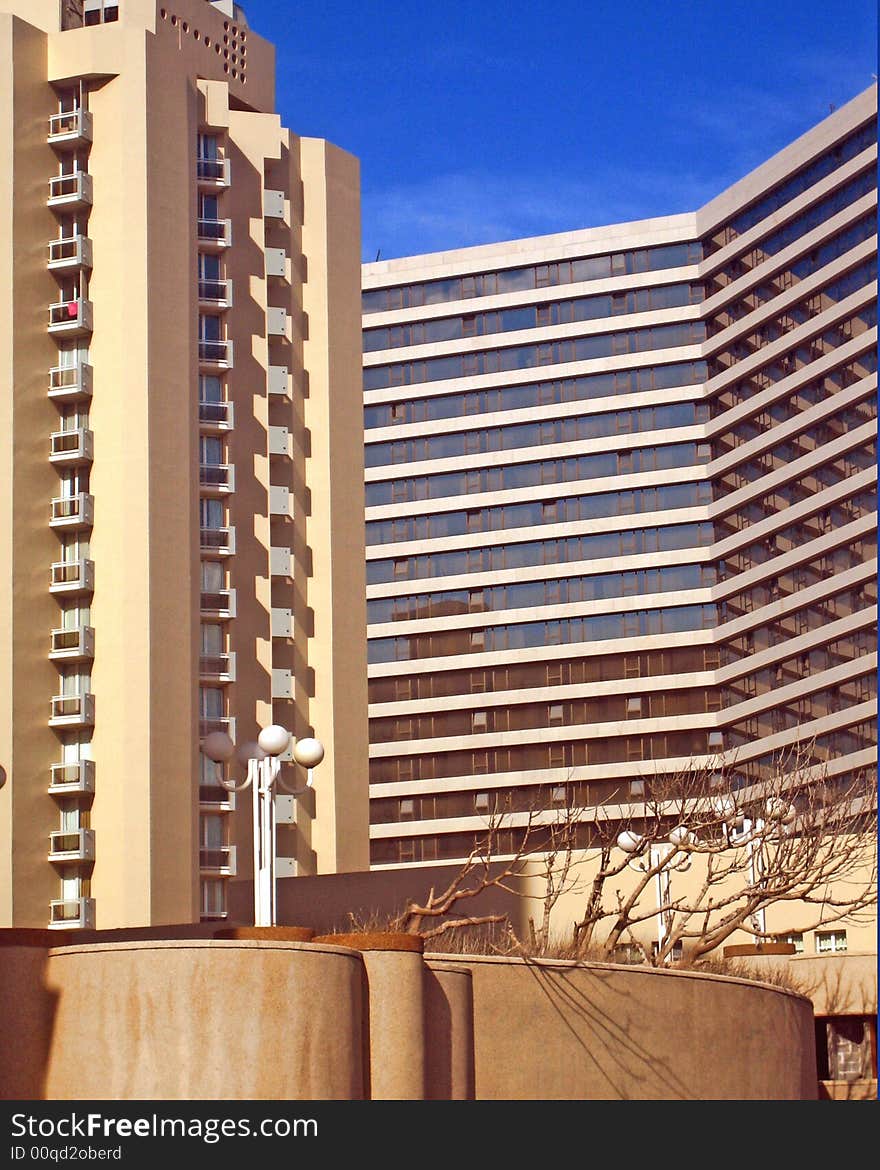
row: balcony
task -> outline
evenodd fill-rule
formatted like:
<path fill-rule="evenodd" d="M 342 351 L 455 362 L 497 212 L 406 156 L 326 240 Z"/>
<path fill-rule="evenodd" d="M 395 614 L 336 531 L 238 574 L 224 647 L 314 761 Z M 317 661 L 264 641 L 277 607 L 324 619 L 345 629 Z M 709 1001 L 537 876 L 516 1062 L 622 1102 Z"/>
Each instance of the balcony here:
<path fill-rule="evenodd" d="M 233 365 L 233 342 L 229 340 L 209 340 L 199 339 L 199 365 L 214 368 L 231 369 Z"/>
<path fill-rule="evenodd" d="M 93 459 L 93 435 L 92 430 L 82 427 L 54 432 L 50 436 L 50 462 L 57 465 L 68 466 L 77 466 L 91 463 Z"/>
<path fill-rule="evenodd" d="M 49 860 L 55 862 L 82 862 L 93 861 L 95 857 L 95 830 L 81 828 L 70 831 L 60 830 L 50 833 Z"/>
<path fill-rule="evenodd" d="M 81 362 L 71 366 L 61 366 L 50 369 L 48 395 L 51 400 L 64 402 L 74 402 L 91 397 L 93 381 L 93 367 L 87 363 Z"/>
<path fill-rule="evenodd" d="M 205 875 L 220 876 L 234 876 L 236 872 L 236 846 L 227 845 L 214 848 L 200 848 L 199 856 L 200 872 Z"/>
<path fill-rule="evenodd" d="M 196 165 L 196 173 L 198 186 L 203 189 L 216 189 L 229 188 L 231 181 L 231 175 L 230 158 L 197 158 Z"/>
<path fill-rule="evenodd" d="M 49 242 L 48 249 L 48 268 L 53 271 L 60 271 L 79 270 L 85 268 L 91 269 L 93 265 L 93 246 L 90 238 L 81 234 L 67 237 L 60 237 Z"/>
<path fill-rule="evenodd" d="M 95 857 L 95 830 L 79 828 L 71 831 L 59 830 L 50 832 L 48 860 L 55 862 L 70 862 L 75 863 L 93 861 Z"/>
<path fill-rule="evenodd" d="M 202 592 L 200 596 L 200 611 L 202 617 L 211 617 L 219 620 L 235 618 L 236 613 L 236 589 L 228 589 L 211 592 Z"/>
<path fill-rule="evenodd" d="M 94 929 L 96 920 L 95 909 L 95 899 L 84 897 L 76 899 L 60 900 L 54 900 L 50 902 L 50 914 L 49 929 Z"/>
<path fill-rule="evenodd" d="M 200 306 L 215 310 L 226 310 L 232 306 L 232 281 L 228 279 L 224 280 L 214 280 L 198 279 L 198 298 Z"/>
<path fill-rule="evenodd" d="M 93 203 L 93 180 L 91 175 L 80 170 L 69 173 L 50 177 L 48 204 L 49 208 L 60 208 L 66 211 L 80 211 L 91 207 Z"/>
<path fill-rule="evenodd" d="M 50 795 L 62 797 L 93 794 L 95 790 L 95 762 L 89 758 L 66 763 L 58 763 L 51 765 L 49 791 Z"/>
<path fill-rule="evenodd" d="M 51 714 L 48 726 L 55 728 L 82 728 L 94 725 L 95 711 L 95 696 L 88 692 L 77 695 L 61 695 L 53 696 L 51 700 Z"/>
<path fill-rule="evenodd" d="M 201 811 L 210 812 L 231 812 L 236 810 L 236 793 L 226 789 L 219 785 L 210 785 L 202 784 L 199 788 L 199 805 Z"/>
<path fill-rule="evenodd" d="M 217 251 L 225 249 L 231 245 L 231 219 L 208 219 L 198 218 L 197 223 L 197 237 L 199 247 L 204 251 Z"/>
<path fill-rule="evenodd" d="M 219 528 L 200 528 L 200 552 L 223 556 L 235 554 L 235 526 Z"/>
<path fill-rule="evenodd" d="M 79 493 L 69 497 L 54 498 L 51 502 L 51 511 L 50 526 L 57 529 L 74 530 L 88 528 L 93 524 L 94 504 L 94 497 L 88 493 Z"/>
<path fill-rule="evenodd" d="M 234 416 L 233 403 L 226 401 L 217 402 L 199 401 L 199 422 L 202 429 L 207 430 L 228 431 L 233 429 L 234 423 Z"/>
<path fill-rule="evenodd" d="M 201 464 L 200 469 L 199 484 L 203 495 L 222 495 L 234 492 L 234 465 L 226 464 Z"/>
<path fill-rule="evenodd" d="M 234 742 L 236 737 L 236 720 L 234 716 L 223 716 L 207 717 L 203 716 L 200 720 L 199 725 L 199 737 L 203 738 L 212 732 L 219 731 L 226 732 Z"/>
<path fill-rule="evenodd" d="M 91 301 L 82 298 L 78 298 L 73 300 L 55 303 L 49 306 L 49 334 L 71 337 L 85 336 L 93 331 L 93 306 Z"/>
<path fill-rule="evenodd" d="M 93 140 L 93 121 L 91 113 L 83 108 L 77 110 L 60 113 L 51 116 L 49 120 L 48 142 L 54 147 L 60 150 L 72 150 L 86 148 Z"/>
<path fill-rule="evenodd" d="M 52 629 L 51 634 L 49 658 L 54 661 L 86 661 L 94 658 L 94 644 L 95 636 L 93 627 L 84 625 L 70 629 L 64 628 Z"/>
<path fill-rule="evenodd" d="M 200 681 L 218 683 L 230 683 L 235 681 L 236 675 L 236 656 L 234 652 L 224 654 L 214 655 L 201 655 L 199 665 L 199 673 Z"/>
<path fill-rule="evenodd" d="M 71 596 L 94 592 L 94 576 L 95 566 L 92 560 L 83 558 L 70 561 L 56 562 L 51 565 L 50 593 Z"/>

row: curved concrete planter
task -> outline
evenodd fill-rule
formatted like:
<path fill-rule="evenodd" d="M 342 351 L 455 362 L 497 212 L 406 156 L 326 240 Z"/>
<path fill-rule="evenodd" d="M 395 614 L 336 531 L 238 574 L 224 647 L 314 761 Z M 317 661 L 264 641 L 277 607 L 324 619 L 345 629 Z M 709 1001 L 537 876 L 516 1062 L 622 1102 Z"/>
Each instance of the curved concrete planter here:
<path fill-rule="evenodd" d="M 123 943 L 61 948 L 49 952 L 45 983 L 56 998 L 51 1049 L 45 1080 L 46 1096 L 51 1099 L 139 1099 L 278 1100 L 361 1099 L 364 1095 L 361 1020 L 365 1010 L 360 957 L 341 948 L 270 940 L 188 941 Z"/>

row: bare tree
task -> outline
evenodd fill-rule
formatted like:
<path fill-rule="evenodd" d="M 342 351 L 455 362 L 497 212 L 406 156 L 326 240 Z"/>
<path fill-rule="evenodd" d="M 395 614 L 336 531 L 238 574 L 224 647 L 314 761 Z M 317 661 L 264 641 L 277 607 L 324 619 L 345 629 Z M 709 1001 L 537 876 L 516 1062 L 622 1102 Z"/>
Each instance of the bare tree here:
<path fill-rule="evenodd" d="M 746 786 L 731 768 L 692 768 L 673 776 L 656 778 L 642 806 L 603 811 L 595 824 L 596 859 L 585 910 L 573 929 L 578 949 L 611 957 L 622 943 L 635 943 L 649 962 L 664 966 L 685 945 L 692 960 L 713 951 L 740 930 L 761 942 L 775 937 L 766 927 L 766 910 L 784 903 L 799 904 L 799 929 L 810 930 L 844 919 L 855 920 L 876 904 L 876 774 L 863 775 L 844 783 L 834 782 L 810 763 L 811 748 L 801 746 L 779 761 L 766 778 Z M 657 925 L 657 944 L 649 951 L 637 927 L 650 922 Z M 686 882 L 675 875 L 692 870 Z"/>
<path fill-rule="evenodd" d="M 559 944 L 550 931 L 562 895 L 584 892 L 584 902 L 564 954 L 616 960 L 622 947 L 637 949 L 643 960 L 657 966 L 667 965 L 686 948 L 692 961 L 710 953 L 740 931 L 760 942 L 776 938 L 766 926 L 766 911 L 786 903 L 798 905 L 798 929 L 809 930 L 841 920 L 857 921 L 876 904 L 876 773 L 867 773 L 845 782 L 829 778 L 824 767 L 814 765 L 812 745 L 799 745 L 755 782 L 748 782 L 734 765 L 715 760 L 647 780 L 645 797 L 637 802 L 611 799 L 597 807 L 534 808 L 519 814 L 498 805 L 486 821 L 486 831 L 446 887 L 409 902 L 390 926 L 431 940 L 453 931 L 506 922 L 510 950 L 524 954 L 549 955 Z M 518 939 L 505 912 L 492 903 L 493 891 L 534 899 L 540 908 L 539 923 L 529 917 L 530 939 Z M 465 906 L 484 894 L 479 913 L 466 914 Z"/>

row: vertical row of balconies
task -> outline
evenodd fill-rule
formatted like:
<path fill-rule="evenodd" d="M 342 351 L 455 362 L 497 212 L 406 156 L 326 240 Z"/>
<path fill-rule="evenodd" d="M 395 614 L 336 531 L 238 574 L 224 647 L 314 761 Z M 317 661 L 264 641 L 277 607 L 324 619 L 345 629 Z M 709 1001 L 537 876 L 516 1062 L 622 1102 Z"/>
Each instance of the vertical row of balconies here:
<path fill-rule="evenodd" d="M 235 489 L 235 468 L 228 456 L 228 437 L 234 427 L 234 412 L 227 379 L 234 366 L 234 348 L 226 318 L 233 305 L 233 283 L 227 274 L 227 254 L 232 244 L 232 223 L 222 213 L 223 194 L 231 182 L 230 162 L 217 135 L 206 131 L 200 135 L 196 171 L 199 210 L 196 231 L 198 258 L 199 466 L 200 543 L 202 582 L 200 597 L 201 645 L 199 667 L 201 717 L 200 735 L 222 730 L 235 739 L 235 718 L 229 714 L 228 686 L 236 679 L 236 656 L 229 648 L 229 624 L 236 614 L 236 591 L 229 584 L 229 558 L 235 554 L 235 528 L 229 522 L 229 505 Z M 225 887 L 217 881 L 236 874 L 236 847 L 228 842 L 228 824 L 219 818 L 235 809 L 235 795 L 212 783 L 210 768 L 199 783 L 200 831 L 199 871 L 202 884 L 202 906 L 212 906 L 211 918 L 225 915 Z"/>
<path fill-rule="evenodd" d="M 47 458 L 59 471 L 61 491 L 50 501 L 49 524 L 59 535 L 64 556 L 50 565 L 49 588 L 61 608 L 59 625 L 49 631 L 47 654 L 64 676 L 59 692 L 50 699 L 49 723 L 65 744 L 63 761 L 51 765 L 47 791 L 58 800 L 62 827 L 50 833 L 47 857 L 60 875 L 62 897 L 49 902 L 49 928 L 83 928 L 95 926 L 95 901 L 89 894 L 89 877 L 95 858 L 95 831 L 88 826 L 88 809 L 95 790 L 95 763 L 81 752 L 95 722 L 95 700 L 87 682 L 95 651 L 95 631 L 83 613 L 94 588 L 94 562 L 79 551 L 94 522 L 94 498 L 87 488 L 95 441 L 87 420 L 92 391 L 92 367 L 83 355 L 93 328 L 93 307 L 87 292 L 93 263 L 93 247 L 86 226 L 93 201 L 93 181 L 86 164 L 93 134 L 92 117 L 72 92 L 66 96 L 73 107 L 50 117 L 47 140 L 56 153 L 59 173 L 49 177 L 47 202 L 58 218 L 58 236 L 47 243 L 47 267 L 59 282 L 59 297 L 48 307 L 48 329 L 59 345 L 59 362 L 48 373 L 48 395 L 59 411 L 60 427 L 49 434 Z"/>

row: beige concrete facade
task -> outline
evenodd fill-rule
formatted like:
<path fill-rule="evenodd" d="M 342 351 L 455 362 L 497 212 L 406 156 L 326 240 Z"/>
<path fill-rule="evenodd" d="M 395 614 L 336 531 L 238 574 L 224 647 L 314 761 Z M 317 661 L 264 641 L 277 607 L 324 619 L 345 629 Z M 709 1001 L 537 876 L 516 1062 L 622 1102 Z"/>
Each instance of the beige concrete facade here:
<path fill-rule="evenodd" d="M 876 761 L 876 87 L 871 87 L 698 212 L 364 265 L 363 271 L 372 864 L 376 868 L 435 864 L 467 857 L 496 802 L 514 831 L 534 808 L 584 807 L 584 845 L 590 847 L 589 820 L 642 795 L 654 777 L 695 766 L 730 768 L 739 784 L 767 777 L 780 753 L 811 741 L 812 764 L 834 780 L 874 769 Z M 848 923 L 849 948 L 873 948 L 874 923 Z M 776 916 L 770 929 L 797 932 L 797 915 Z"/>
<path fill-rule="evenodd" d="M 250 802 L 218 786 L 214 766 L 199 756 L 200 736 L 226 729 L 241 746 L 271 722 L 322 740 L 327 752 L 314 783 L 278 826 L 278 852 L 290 874 L 366 868 L 367 836 L 362 441 L 359 428 L 359 181 L 357 160 L 327 143 L 291 134 L 274 111 L 274 47 L 206 0 L 125 0 L 111 21 L 85 26 L 75 6 L 5 0 L 0 6 L 4 204 L 2 334 L 0 542 L 7 567 L 0 594 L 0 763 L 8 780 L 0 792 L 0 920 L 14 926 L 133 926 L 223 917 L 227 877 L 251 867 Z M 304 776 L 287 754 L 281 781 L 302 789 Z"/>

